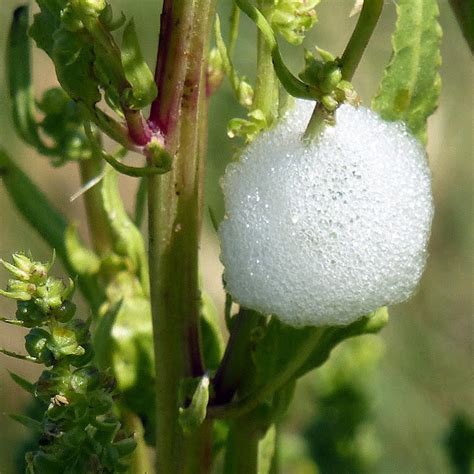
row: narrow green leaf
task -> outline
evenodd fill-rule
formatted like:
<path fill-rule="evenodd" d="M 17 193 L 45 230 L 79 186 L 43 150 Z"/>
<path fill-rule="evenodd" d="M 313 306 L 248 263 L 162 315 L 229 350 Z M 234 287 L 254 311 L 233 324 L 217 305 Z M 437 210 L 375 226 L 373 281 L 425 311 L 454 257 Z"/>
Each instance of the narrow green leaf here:
<path fill-rule="evenodd" d="M 333 349 L 340 343 L 345 340 L 359 335 L 368 334 L 376 334 L 388 323 L 388 311 L 386 307 L 382 307 L 377 310 L 347 326 L 329 328 L 323 336 L 320 342 L 311 355 L 296 374 L 297 378 L 314 369 L 321 366 L 329 357 Z"/>
<path fill-rule="evenodd" d="M 18 385 L 29 393 L 33 395 L 35 390 L 35 385 L 22 377 L 10 371 L 9 370 L 9 374 L 13 381 Z"/>
<path fill-rule="evenodd" d="M 62 6 L 60 5 L 55 5 L 56 2 L 52 2 L 47 0 L 38 0 L 37 2 L 41 9 L 39 13 L 35 14 L 33 23 L 29 31 L 30 36 L 33 38 L 39 48 L 43 50 L 52 58 L 53 53 L 53 48 L 54 42 L 53 35 L 60 25 L 60 13 Z"/>
<path fill-rule="evenodd" d="M 65 245 L 69 260 L 75 272 L 79 275 L 96 275 L 100 269 L 101 262 L 99 257 L 91 250 L 84 246 L 80 239 L 75 225 L 69 225 L 65 234 Z"/>
<path fill-rule="evenodd" d="M 9 157 L 4 151 L 0 149 L 0 178 L 7 192 L 18 210 L 23 217 L 58 254 L 70 275 L 75 275 L 74 271 L 68 257 L 65 242 L 65 235 L 68 223 L 64 216 L 52 205 L 46 197 L 29 178 Z M 103 300 L 103 293 L 95 279 L 79 277 L 79 287 L 95 313 Z"/>
<path fill-rule="evenodd" d="M 9 414 L 10 418 L 11 418 L 26 427 L 38 433 L 42 433 L 43 431 L 42 426 L 40 422 L 29 417 L 24 415 L 16 414 Z"/>
<path fill-rule="evenodd" d="M 15 10 L 12 21 L 8 39 L 7 52 L 7 65 L 9 89 L 12 106 L 13 118 L 13 122 L 20 137 L 27 143 L 41 150 L 45 148 L 38 134 L 37 125 L 34 115 L 34 100 L 31 82 L 31 49 L 30 40 L 28 36 L 28 26 L 29 10 L 27 6 L 21 6 Z"/>
<path fill-rule="evenodd" d="M 122 63 L 126 79 L 131 85 L 132 89 L 128 98 L 126 98 L 129 106 L 136 109 L 140 109 L 150 104 L 155 98 L 157 94 L 157 90 L 153 75 L 142 55 L 133 19 L 126 25 L 123 34 L 123 38 L 121 52 Z"/>
<path fill-rule="evenodd" d="M 188 407 L 179 409 L 179 422 L 185 434 L 189 434 L 200 426 L 206 417 L 207 407 L 209 399 L 209 376 L 206 374 L 200 379 L 192 397 L 191 402 Z"/>
<path fill-rule="evenodd" d="M 132 271 L 138 275 L 143 288 L 144 292 L 148 294 L 148 266 L 143 238 L 140 232 L 128 215 L 124 207 L 118 188 L 118 173 L 110 167 L 106 172 L 104 177 L 102 189 L 102 196 L 105 210 L 107 214 L 113 232 L 115 236 L 115 250 L 120 256 L 129 257 L 131 265 Z"/>
<path fill-rule="evenodd" d="M 135 202 L 134 219 L 135 224 L 139 230 L 142 225 L 145 213 L 147 198 L 147 181 L 145 178 L 141 178 L 136 194 Z"/>
<path fill-rule="evenodd" d="M 53 59 L 55 65 L 57 77 L 61 85 L 71 98 L 75 100 L 79 100 L 91 109 L 101 100 L 101 96 L 98 85 L 98 80 L 96 76 L 94 68 L 95 56 L 93 47 L 83 42 L 78 35 L 64 29 L 59 29 L 54 34 Z"/>
<path fill-rule="evenodd" d="M 219 326 L 219 316 L 213 301 L 207 293 L 203 292 L 202 294 L 201 313 L 201 335 L 202 339 L 203 355 L 206 367 L 210 370 L 216 370 L 222 358 L 224 351 L 224 341 Z"/>
<path fill-rule="evenodd" d="M 400 0 L 397 4 L 397 10 L 398 16 L 396 28 L 392 38 L 393 52 L 391 60 L 386 69 L 378 92 L 372 103 L 372 108 L 380 113 L 384 119 L 394 121 L 401 120 L 405 122 L 412 133 L 424 143 L 426 143 L 426 121 L 436 108 L 440 90 L 441 83 L 438 71 L 441 61 L 439 48 L 442 32 L 438 22 L 439 10 L 436 0 Z"/>

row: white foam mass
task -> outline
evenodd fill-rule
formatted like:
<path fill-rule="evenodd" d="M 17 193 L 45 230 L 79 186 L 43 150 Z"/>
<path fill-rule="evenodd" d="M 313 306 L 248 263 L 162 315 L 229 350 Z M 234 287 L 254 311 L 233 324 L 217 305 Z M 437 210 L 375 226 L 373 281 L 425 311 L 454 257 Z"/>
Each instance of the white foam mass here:
<path fill-rule="evenodd" d="M 244 150 L 239 162 L 228 165 L 223 180 L 226 216 L 219 229 L 227 290 L 238 303 L 266 314 L 274 314 L 286 323 L 297 326 L 344 325 L 382 306 L 404 301 L 412 294 L 420 279 L 425 263 L 433 211 L 430 174 L 424 149 L 408 132 L 403 124 L 383 121 L 376 113 L 365 108 L 343 105 L 336 112 L 336 126 L 327 127 L 317 142 L 305 146 L 301 138 L 312 112 L 313 103 L 300 100 L 289 114 L 271 130 L 262 134 Z"/>

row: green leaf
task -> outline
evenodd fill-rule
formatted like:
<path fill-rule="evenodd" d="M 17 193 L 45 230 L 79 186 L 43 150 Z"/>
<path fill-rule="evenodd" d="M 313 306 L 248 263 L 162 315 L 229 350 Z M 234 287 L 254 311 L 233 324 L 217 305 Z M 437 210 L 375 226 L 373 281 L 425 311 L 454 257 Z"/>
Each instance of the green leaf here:
<path fill-rule="evenodd" d="M 29 393 L 33 395 L 34 395 L 35 389 L 35 385 L 17 374 L 13 373 L 14 372 L 9 371 L 9 374 L 13 381 L 18 385 Z"/>
<path fill-rule="evenodd" d="M 57 77 L 61 85 L 71 98 L 83 102 L 88 108 L 93 108 L 96 103 L 100 101 L 101 97 L 98 85 L 98 80 L 95 74 L 94 66 L 95 56 L 92 46 L 85 43 L 74 33 L 63 29 L 59 29 L 54 33 L 53 58 L 56 70 Z"/>
<path fill-rule="evenodd" d="M 69 274 L 74 275 L 75 273 L 68 257 L 64 238 L 68 224 L 65 218 L 49 201 L 46 197 L 29 178 L 26 174 L 22 172 L 2 149 L 0 149 L 0 177 L 7 192 L 18 210 L 23 217 L 39 234 L 51 248 L 55 249 L 65 266 Z M 95 313 L 103 300 L 103 294 L 95 279 L 80 277 L 79 282 L 80 288 Z"/>
<path fill-rule="evenodd" d="M 125 298 L 109 305 L 107 311 L 99 319 L 94 335 L 94 345 L 98 363 L 102 369 L 112 368 L 125 406 L 146 421 L 146 433 L 148 438 L 154 435 L 154 385 L 155 373 L 153 339 L 153 332 L 149 299 L 128 294 L 134 292 L 130 274 L 122 272 L 120 276 L 121 281 L 116 283 L 117 294 L 122 294 Z"/>
<path fill-rule="evenodd" d="M 388 311 L 386 307 L 382 307 L 377 310 L 347 326 L 329 328 L 322 337 L 318 345 L 305 363 L 296 374 L 297 378 L 301 376 L 315 368 L 320 367 L 329 357 L 333 349 L 341 342 L 352 337 L 365 334 L 376 334 L 388 323 Z"/>
<path fill-rule="evenodd" d="M 11 418 L 26 427 L 38 433 L 42 433 L 42 426 L 40 422 L 29 417 L 24 415 L 16 414 L 9 414 L 10 418 Z"/>
<path fill-rule="evenodd" d="M 69 260 L 74 271 L 79 275 L 94 275 L 99 272 L 101 263 L 100 258 L 91 250 L 84 246 L 80 239 L 77 229 L 77 226 L 73 225 L 69 225 L 65 234 L 65 245 Z"/>
<path fill-rule="evenodd" d="M 255 369 L 255 379 L 251 384 L 258 387 L 266 385 L 270 380 L 285 370 L 287 366 L 293 363 L 301 349 L 309 340 L 316 338 L 319 332 L 321 336 L 314 349 L 303 363 L 293 374 L 293 379 L 299 378 L 309 371 L 322 365 L 328 358 L 333 348 L 345 339 L 362 334 L 378 332 L 387 323 L 388 315 L 386 308 L 382 308 L 358 320 L 347 326 L 339 326 L 323 328 L 306 327 L 302 328 L 297 328 L 284 324 L 276 318 L 272 318 L 265 331 L 262 338 L 256 341 L 253 353 L 253 358 Z"/>
<path fill-rule="evenodd" d="M 128 215 L 125 209 L 118 190 L 118 173 L 111 168 L 108 168 L 105 174 L 102 187 L 102 196 L 105 210 L 107 214 L 112 231 L 115 237 L 115 246 L 114 250 L 121 256 L 128 257 L 131 271 L 138 275 L 144 292 L 148 295 L 148 266 L 143 238 L 140 232 Z"/>
<path fill-rule="evenodd" d="M 202 293 L 201 312 L 201 331 L 203 354 L 205 365 L 209 370 L 216 370 L 222 358 L 224 351 L 224 341 L 219 326 L 219 315 L 212 300 L 208 294 L 204 292 Z"/>
<path fill-rule="evenodd" d="M 191 403 L 185 408 L 179 408 L 179 421 L 184 433 L 188 434 L 197 429 L 202 423 L 206 417 L 208 401 L 209 401 L 209 377 L 206 373 L 200 380 L 192 396 Z"/>
<path fill-rule="evenodd" d="M 441 61 L 439 48 L 442 32 L 438 22 L 439 10 L 436 0 L 400 0 L 397 4 L 397 10 L 398 16 L 396 30 L 392 38 L 393 52 L 391 60 L 386 69 L 378 92 L 372 103 L 372 108 L 380 113 L 383 119 L 394 121 L 402 120 L 407 124 L 408 128 L 417 138 L 426 144 L 426 125 L 427 119 L 436 108 L 440 90 L 441 83 L 438 71 Z"/>
<path fill-rule="evenodd" d="M 34 100 L 31 82 L 31 49 L 30 40 L 28 36 L 28 24 L 29 10 L 27 6 L 21 6 L 15 10 L 8 38 L 7 55 L 7 63 L 9 90 L 12 103 L 13 119 L 14 124 L 19 135 L 25 142 L 42 150 L 43 146 L 37 130 L 37 124 L 34 115 Z"/>
<path fill-rule="evenodd" d="M 39 48 L 43 50 L 52 58 L 54 41 L 53 36 L 55 32 L 60 26 L 60 13 L 62 6 L 56 2 L 48 0 L 38 0 L 37 2 L 40 7 L 41 11 L 34 15 L 34 20 L 29 32 L 30 35 L 34 40 Z"/>
<path fill-rule="evenodd" d="M 275 424 L 272 424 L 266 431 L 264 436 L 259 440 L 258 445 L 258 474 L 270 474 L 271 472 L 273 458 L 275 454 L 276 444 L 276 436 L 277 436 Z"/>
<path fill-rule="evenodd" d="M 131 92 L 127 98 L 127 102 L 130 107 L 136 109 L 140 109 L 148 105 L 154 100 L 157 95 L 157 90 L 153 75 L 142 55 L 133 19 L 126 25 L 123 34 L 123 38 L 121 52 L 122 63 L 126 79 L 130 84 L 132 88 Z"/>

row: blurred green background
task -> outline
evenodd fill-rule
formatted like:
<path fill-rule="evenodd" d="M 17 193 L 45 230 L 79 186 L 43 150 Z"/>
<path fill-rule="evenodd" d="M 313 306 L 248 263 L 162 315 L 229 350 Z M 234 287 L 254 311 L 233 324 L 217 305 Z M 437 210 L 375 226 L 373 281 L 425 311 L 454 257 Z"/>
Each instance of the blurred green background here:
<path fill-rule="evenodd" d="M 444 33 L 442 48 L 443 63 L 441 72 L 443 87 L 438 110 L 429 122 L 429 155 L 432 171 L 436 209 L 427 268 L 418 292 L 410 302 L 391 309 L 390 325 L 382 332 L 381 342 L 371 342 L 378 361 L 374 370 L 358 369 L 372 404 L 370 410 L 373 416 L 372 437 L 376 442 L 373 471 L 377 473 L 449 473 L 450 467 L 442 444 L 454 414 L 463 412 L 474 418 L 474 407 L 473 232 L 472 160 L 473 156 L 473 61 L 446 0 L 440 0 L 441 22 Z M 74 220 L 83 221 L 84 216 L 80 200 L 70 203 L 69 198 L 79 187 L 78 173 L 74 165 L 52 170 L 46 161 L 21 144 L 12 129 L 5 80 L 0 80 L 0 145 L 8 150 L 54 201 L 59 208 Z M 281 440 L 281 464 L 283 473 L 315 473 L 314 467 L 307 457 L 311 452 L 311 443 L 305 442 L 302 433 L 311 441 L 311 427 L 319 422 L 321 396 L 330 384 L 327 374 L 315 372 L 306 377 L 300 384 L 293 404 L 284 423 L 285 434 Z M 209 155 L 206 179 L 207 204 L 221 217 L 223 212 L 219 178 L 240 144 L 229 140 L 226 135 L 226 123 L 230 118 L 244 114 L 236 105 L 226 82 L 211 101 Z M 0 474 L 21 472 L 16 455 L 16 446 L 28 437 L 28 431 L 11 420 L 5 414 L 23 411 L 30 399 L 10 381 L 7 370 L 12 370 L 32 380 L 38 368 L 0 356 L 0 413 L 2 430 L 0 448 Z M 390 37 L 395 22 L 395 2 L 386 2 L 382 18 L 354 80 L 355 86 L 367 105 L 374 94 L 390 55 Z M 306 41 L 307 48 L 315 44 L 337 54 L 342 51 L 355 23 L 355 18 L 349 18 L 353 0 L 323 0 L 318 9 L 319 22 Z M 0 257 L 7 258 L 15 250 L 31 250 L 36 258 L 47 259 L 51 252 L 40 239 L 19 217 L 0 184 Z M 152 0 L 114 0 L 114 7 L 134 16 L 147 58 L 153 65 L 158 31 L 160 4 Z M 202 267 L 204 282 L 220 309 L 223 303 L 218 243 L 209 224 L 203 232 Z M 255 58 L 255 31 L 250 22 L 243 18 L 236 63 L 240 71 L 253 78 Z M 54 84 L 54 74 L 46 56 L 36 49 L 34 56 L 34 75 L 38 92 Z M 4 78 L 3 59 L 8 25 L 14 8 L 22 3 L 15 0 L 2 0 L 0 12 L 0 72 Z M 0 345 L 21 352 L 23 344 L 23 330 L 3 325 L 0 330 Z M 301 49 L 288 47 L 284 49 L 286 60 L 297 71 L 302 63 Z M 122 179 L 122 190 L 128 206 L 133 206 L 134 178 Z M 15 307 L 3 298 L 0 302 L 0 316 L 11 317 Z M 229 12 L 230 2 L 221 1 L 219 8 L 224 25 Z M 4 286 L 7 277 L 4 271 L 0 276 L 0 285 Z M 336 468 L 326 471 L 321 472 L 343 472 Z M 329 434 L 319 431 L 322 438 Z"/>

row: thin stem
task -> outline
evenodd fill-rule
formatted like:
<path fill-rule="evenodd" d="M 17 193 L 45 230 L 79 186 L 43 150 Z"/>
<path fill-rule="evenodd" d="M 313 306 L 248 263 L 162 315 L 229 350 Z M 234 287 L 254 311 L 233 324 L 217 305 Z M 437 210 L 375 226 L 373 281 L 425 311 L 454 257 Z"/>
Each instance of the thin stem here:
<path fill-rule="evenodd" d="M 365 0 L 358 20 L 356 26 L 340 60 L 342 79 L 347 81 L 351 80 L 361 59 L 367 45 L 374 31 L 383 8 L 383 0 Z M 320 102 L 317 102 L 314 109 L 312 116 L 303 137 L 305 140 L 316 139 L 320 134 L 324 127 L 330 120 L 330 114 L 326 112 Z"/>
<path fill-rule="evenodd" d="M 240 10 L 238 6 L 233 2 L 231 17 L 230 18 L 230 25 L 228 53 L 229 57 L 232 58 L 234 54 L 238 36 L 240 20 Z"/>
<path fill-rule="evenodd" d="M 382 11 L 383 5 L 383 0 L 364 0 L 364 2 L 360 15 L 353 33 L 341 58 L 342 72 L 342 79 L 350 81 L 360 61 L 367 45 L 372 35 Z"/>
<path fill-rule="evenodd" d="M 16 353 L 0 347 L 0 353 L 1 353 L 10 357 L 35 363 L 39 364 L 43 363 L 36 358 L 28 355 L 16 354 L 18 353 Z"/>
<path fill-rule="evenodd" d="M 254 409 L 269 396 L 281 388 L 293 377 L 315 349 L 321 338 L 324 333 L 324 329 L 315 329 L 310 331 L 306 340 L 293 360 L 280 372 L 265 385 L 256 391 L 235 402 L 226 405 L 210 407 L 208 409 L 208 416 L 215 418 L 233 418 L 240 417 L 248 413 Z"/>
<path fill-rule="evenodd" d="M 181 380 L 187 376 L 198 376 L 204 374 L 199 335 L 200 301 L 198 274 L 198 249 L 202 215 L 201 210 L 203 184 L 202 179 L 203 153 L 207 130 L 204 122 L 206 117 L 204 72 L 207 65 L 208 35 L 214 11 L 214 1 L 210 0 L 164 0 L 156 75 L 159 94 L 151 109 L 150 120 L 163 134 L 167 150 L 175 156 L 173 169 L 165 175 L 148 177 L 148 208 L 150 283 L 156 367 L 156 403 L 157 411 L 156 468 L 158 473 L 174 474 L 188 463 L 178 420 L 179 388 Z"/>
<path fill-rule="evenodd" d="M 303 136 L 303 140 L 309 141 L 313 140 L 317 140 L 326 126 L 330 123 L 331 117 L 321 102 L 317 102 L 314 109 L 310 120 L 305 131 Z"/>

